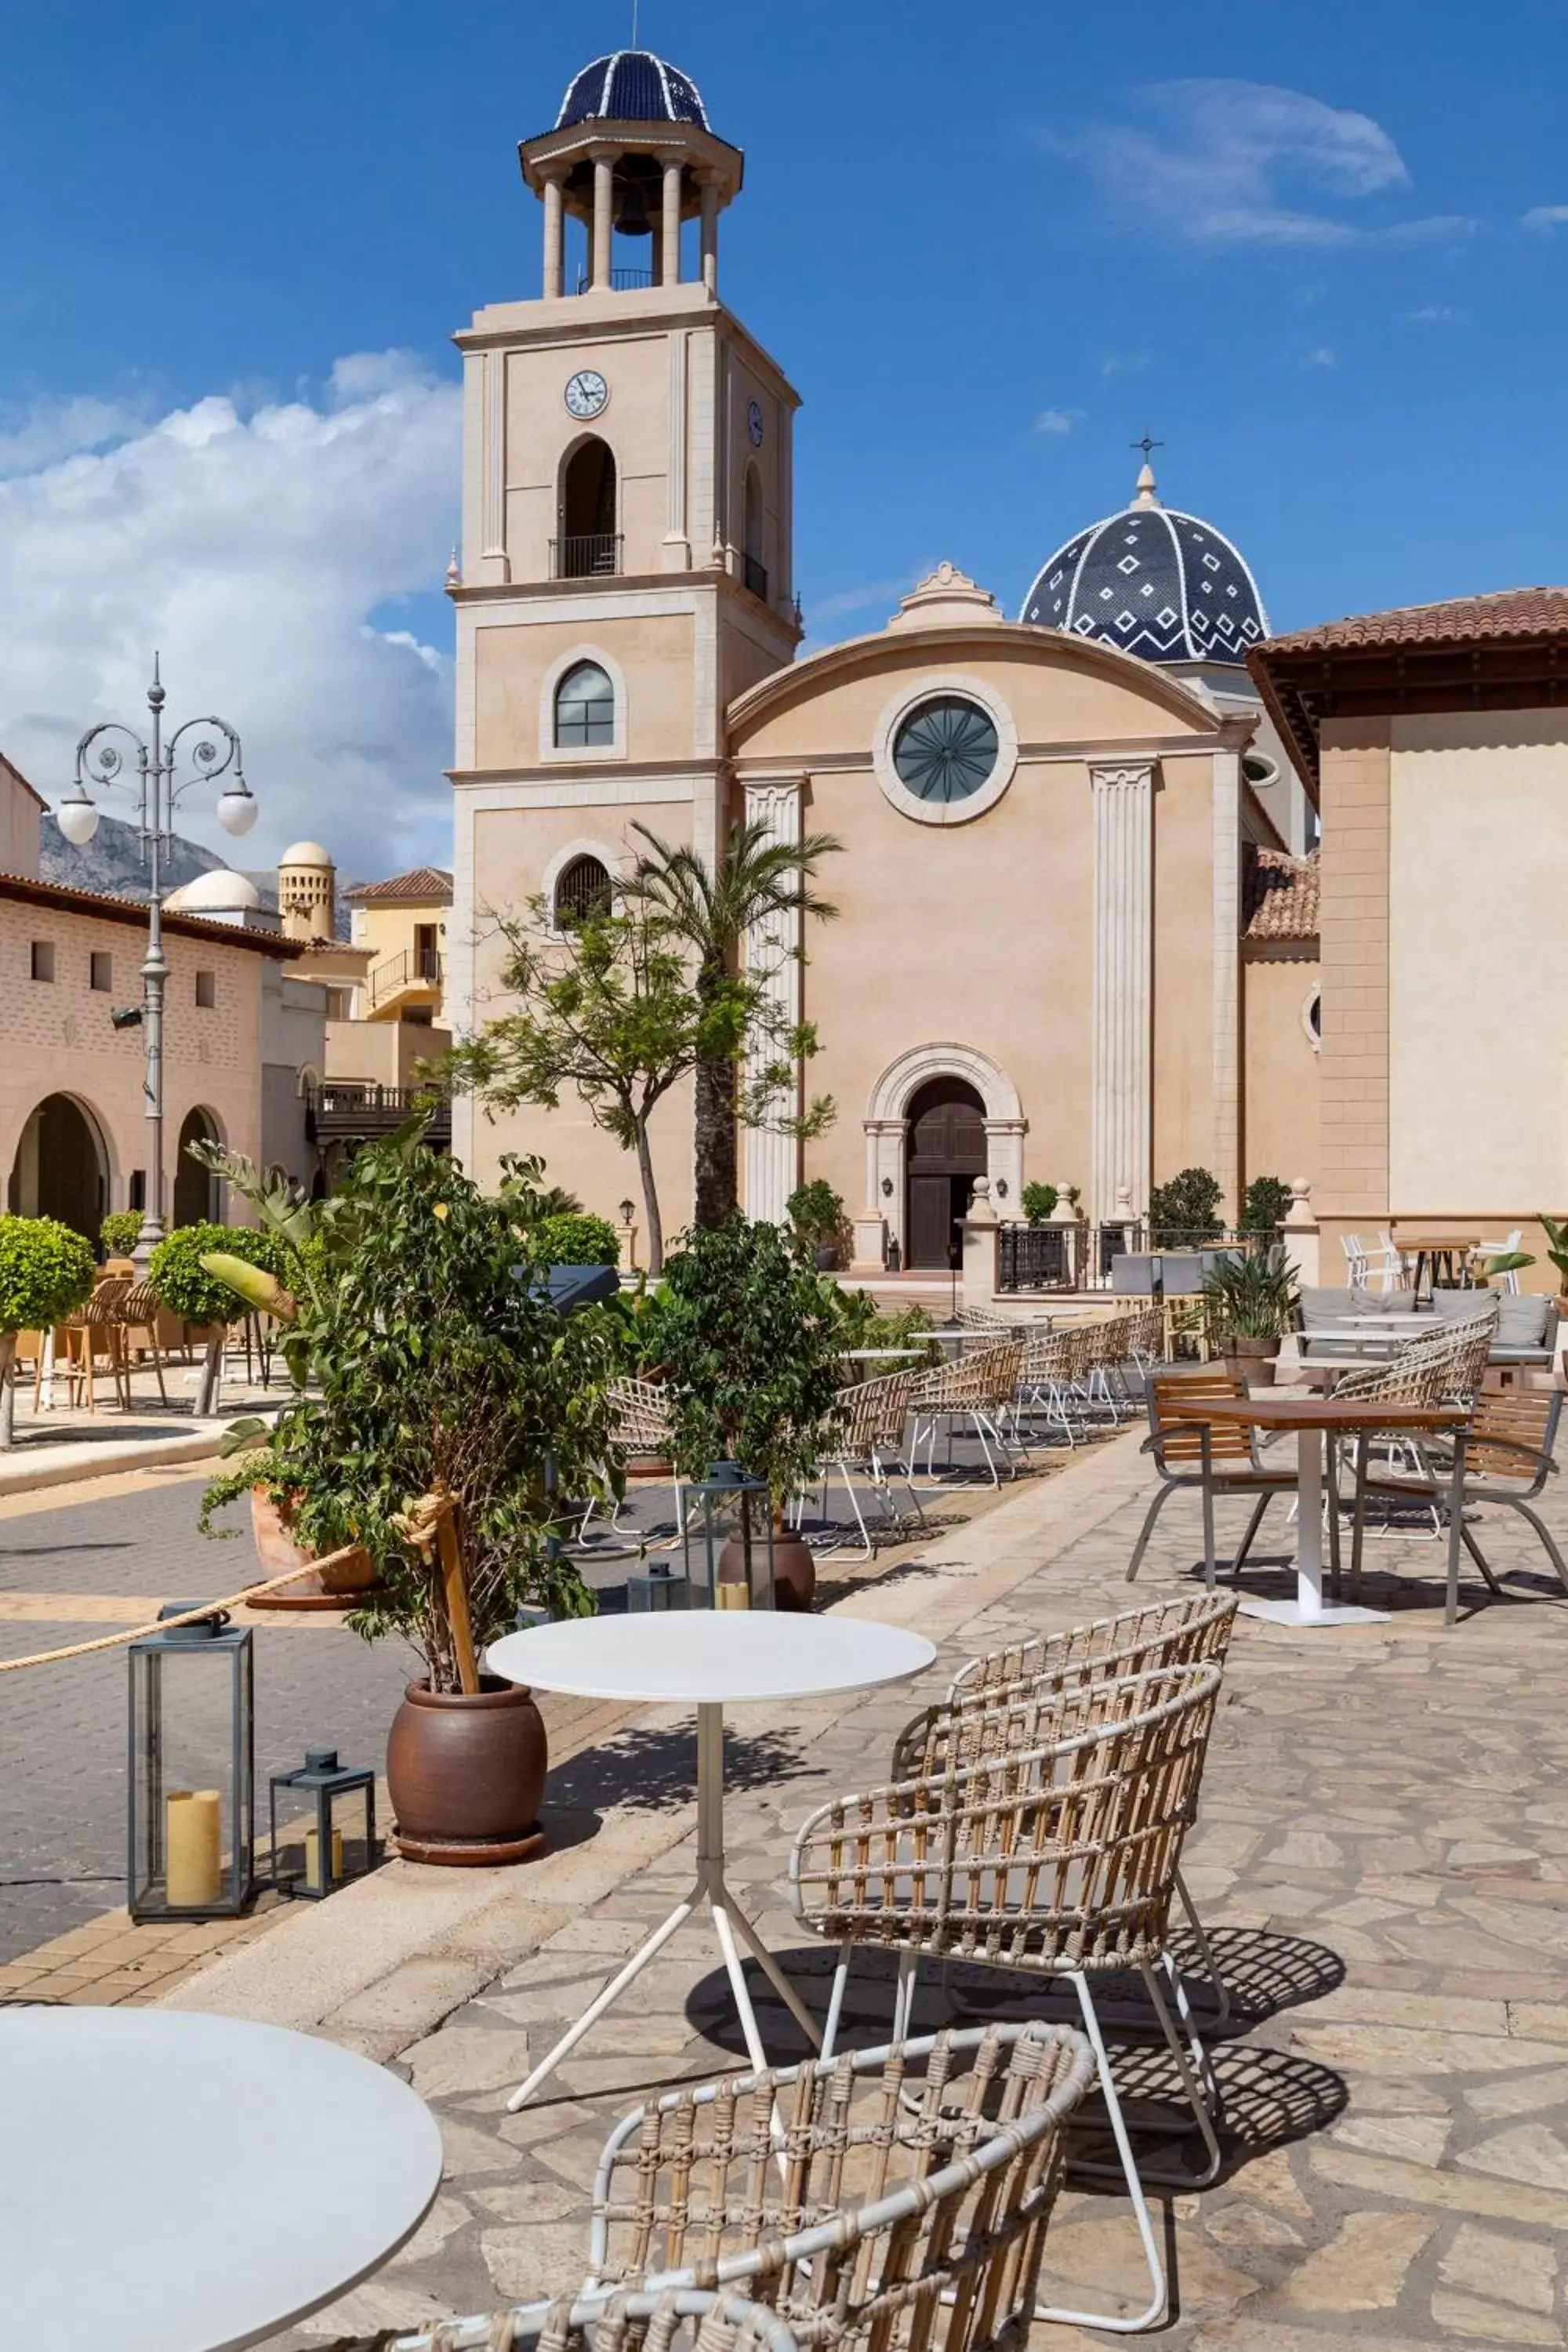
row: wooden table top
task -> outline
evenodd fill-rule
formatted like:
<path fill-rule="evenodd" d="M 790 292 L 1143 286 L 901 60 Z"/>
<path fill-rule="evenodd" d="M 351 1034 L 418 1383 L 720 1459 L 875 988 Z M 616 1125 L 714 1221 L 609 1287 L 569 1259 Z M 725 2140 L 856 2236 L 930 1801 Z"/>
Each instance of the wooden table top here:
<path fill-rule="evenodd" d="M 1362 1429 L 1437 1430 L 1460 1426 L 1470 1418 L 1465 1407 L 1447 1405 L 1434 1406 L 1321 1396 L 1195 1399 L 1181 1407 L 1180 1419 L 1230 1423 L 1279 1432 L 1320 1430 L 1352 1432 Z"/>
<path fill-rule="evenodd" d="M 1396 1247 L 1403 1253 L 1472 1251 L 1479 1247 L 1480 1237 L 1468 1234 L 1401 1234 L 1395 1236 Z"/>

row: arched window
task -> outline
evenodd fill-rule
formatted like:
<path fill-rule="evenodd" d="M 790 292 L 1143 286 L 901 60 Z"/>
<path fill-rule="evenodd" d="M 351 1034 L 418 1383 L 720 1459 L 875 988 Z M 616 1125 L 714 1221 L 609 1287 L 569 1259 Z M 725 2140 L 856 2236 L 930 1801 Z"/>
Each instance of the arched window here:
<path fill-rule="evenodd" d="M 763 562 L 763 517 L 761 482 L 757 468 L 753 464 L 746 471 L 743 497 L 743 583 L 751 592 L 765 601 L 767 593 L 768 577 Z"/>
<path fill-rule="evenodd" d="M 605 671 L 596 663 L 585 661 L 574 665 L 561 679 L 555 692 L 554 741 L 557 748 L 580 748 L 614 745 L 616 712 L 614 686 Z"/>
<path fill-rule="evenodd" d="M 568 459 L 562 477 L 556 575 L 566 579 L 617 573 L 620 568 L 617 526 L 617 476 L 614 454 L 604 441 L 594 436 L 584 441 Z"/>
<path fill-rule="evenodd" d="M 557 926 L 587 923 L 609 914 L 614 900 L 610 873 L 599 858 L 584 854 L 573 858 L 562 871 L 555 884 L 552 912 Z"/>

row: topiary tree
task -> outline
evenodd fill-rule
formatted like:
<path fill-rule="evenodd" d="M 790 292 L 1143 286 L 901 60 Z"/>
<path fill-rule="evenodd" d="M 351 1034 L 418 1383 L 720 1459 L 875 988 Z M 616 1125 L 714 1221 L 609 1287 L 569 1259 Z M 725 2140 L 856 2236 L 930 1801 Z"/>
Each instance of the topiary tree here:
<path fill-rule="evenodd" d="M 0 1215 L 0 1450 L 9 1450 L 13 1444 L 16 1335 L 22 1329 L 47 1330 L 82 1304 L 90 1296 L 95 1272 L 94 1255 L 89 1240 L 66 1225 L 50 1218 Z"/>
<path fill-rule="evenodd" d="M 1181 1171 L 1164 1185 L 1153 1187 L 1150 1198 L 1149 1219 L 1151 1244 L 1155 1249 L 1194 1249 L 1218 1238 L 1223 1230 L 1219 1213 L 1224 1187 L 1209 1170 L 1194 1166 Z"/>
<path fill-rule="evenodd" d="M 1258 1176 L 1247 1187 L 1239 1224 L 1240 1232 L 1275 1237 L 1289 1211 L 1292 1197 L 1291 1187 L 1281 1179 L 1272 1176 Z"/>
<path fill-rule="evenodd" d="M 1022 1191 L 1021 1202 L 1026 1218 L 1031 1225 L 1041 1223 L 1051 1218 L 1060 1197 L 1057 1185 L 1047 1181 L 1032 1181 L 1025 1184 Z"/>
<path fill-rule="evenodd" d="M 202 1256 L 216 1253 L 235 1258 L 280 1277 L 291 1271 L 290 1253 L 271 1232 L 204 1223 L 175 1229 L 153 1251 L 147 1279 L 161 1304 L 184 1322 L 205 1329 L 208 1334 L 205 1360 L 196 1405 L 198 1418 L 215 1411 L 226 1327 L 236 1317 L 237 1303 L 234 1290 L 202 1266 Z"/>
<path fill-rule="evenodd" d="M 560 1265 L 617 1265 L 619 1259 L 619 1242 L 614 1227 L 605 1220 L 589 1213 L 560 1213 L 542 1216 L 531 1237 L 541 1262 Z"/>
<path fill-rule="evenodd" d="M 142 1222 L 142 1213 L 135 1209 L 107 1213 L 100 1223 L 100 1237 L 106 1255 L 112 1256 L 131 1257 L 140 1237 Z"/>

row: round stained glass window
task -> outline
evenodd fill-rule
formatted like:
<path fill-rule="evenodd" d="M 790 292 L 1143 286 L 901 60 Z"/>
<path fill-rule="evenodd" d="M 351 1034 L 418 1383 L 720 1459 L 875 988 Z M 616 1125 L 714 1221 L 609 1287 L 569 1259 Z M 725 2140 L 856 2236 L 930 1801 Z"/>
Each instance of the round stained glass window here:
<path fill-rule="evenodd" d="M 941 697 L 921 704 L 900 727 L 892 746 L 892 761 L 899 778 L 909 791 L 925 802 L 941 804 L 963 801 L 981 790 L 993 777 L 1000 752 L 997 730 L 990 715 L 976 703 L 956 697 Z"/>

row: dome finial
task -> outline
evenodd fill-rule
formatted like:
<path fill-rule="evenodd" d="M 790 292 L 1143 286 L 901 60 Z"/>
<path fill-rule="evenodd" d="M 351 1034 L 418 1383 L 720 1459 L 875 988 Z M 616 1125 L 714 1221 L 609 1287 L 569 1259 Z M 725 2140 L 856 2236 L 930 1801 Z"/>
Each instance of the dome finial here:
<path fill-rule="evenodd" d="M 1133 505 L 1145 508 L 1160 506 L 1156 480 L 1149 460 L 1153 448 L 1164 446 L 1163 442 L 1149 436 L 1147 432 L 1130 446 L 1143 452 L 1143 462 L 1137 479 Z"/>

